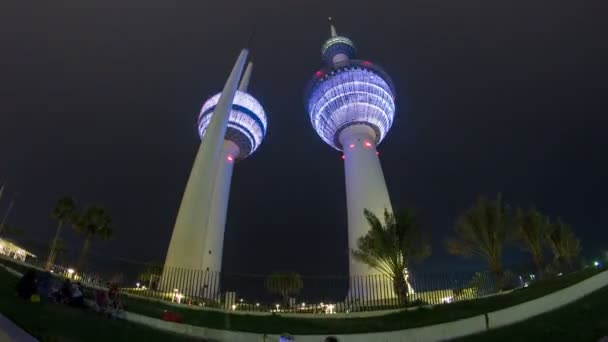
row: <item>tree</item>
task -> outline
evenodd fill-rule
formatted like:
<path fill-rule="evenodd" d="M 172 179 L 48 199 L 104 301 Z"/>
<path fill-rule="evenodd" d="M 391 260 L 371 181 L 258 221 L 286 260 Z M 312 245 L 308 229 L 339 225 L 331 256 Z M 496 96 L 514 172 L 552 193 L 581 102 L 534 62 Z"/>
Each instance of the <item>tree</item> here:
<path fill-rule="evenodd" d="M 509 236 L 509 227 L 507 209 L 503 202 L 500 193 L 495 200 L 489 200 L 483 197 L 479 197 L 472 207 L 458 218 L 455 227 L 456 238 L 446 238 L 446 249 L 450 254 L 468 257 L 474 255 L 481 257 L 487 262 L 490 272 L 494 275 L 497 287 L 502 290 L 504 282 L 504 272 L 502 266 L 502 251 L 505 243 Z"/>
<path fill-rule="evenodd" d="M 58 239 L 55 246 L 55 263 L 60 263 L 63 257 L 67 252 L 67 248 L 65 246 L 64 240 L 62 239 Z"/>
<path fill-rule="evenodd" d="M 406 301 L 409 292 L 409 288 L 405 276 L 405 272 L 411 261 L 419 261 L 431 255 L 431 247 L 423 235 L 413 210 L 409 209 L 401 211 L 395 214 L 385 209 L 382 221 L 373 213 L 365 208 L 364 213 L 370 227 L 368 233 L 357 240 L 357 249 L 352 251 L 353 257 L 375 269 L 392 280 L 393 290 L 400 300 Z"/>
<path fill-rule="evenodd" d="M 559 217 L 556 222 L 550 225 L 550 227 L 546 233 L 546 241 L 554 255 L 554 261 L 558 270 L 565 266 L 571 271 L 574 262 L 581 251 L 580 240 L 576 238 L 569 225 L 564 223 Z"/>
<path fill-rule="evenodd" d="M 91 206 L 75 219 L 73 226 L 76 231 L 84 235 L 84 241 L 78 263 L 78 268 L 81 269 L 84 265 L 87 253 L 90 247 L 91 240 L 94 238 L 98 238 L 102 240 L 108 240 L 112 234 L 112 230 L 111 226 L 112 222 L 111 218 L 108 212 L 103 208 L 95 206 Z"/>
<path fill-rule="evenodd" d="M 57 245 L 60 238 L 62 228 L 65 224 L 72 223 L 74 216 L 76 208 L 76 203 L 73 198 L 68 196 L 64 196 L 57 201 L 51 215 L 58 223 L 55 234 L 51 244 L 49 253 L 46 264 L 46 269 L 50 270 L 54 263 L 57 255 Z"/>
<path fill-rule="evenodd" d="M 297 294 L 303 287 L 303 282 L 299 274 L 292 272 L 275 272 L 267 277 L 265 283 L 267 290 L 271 293 L 280 295 L 282 299 L 284 305 L 287 306 L 289 297 L 291 295 Z"/>
<path fill-rule="evenodd" d="M 522 244 L 526 251 L 530 253 L 539 275 L 542 275 L 543 267 L 543 249 L 545 242 L 545 238 L 549 229 L 549 220 L 535 209 L 532 207 L 525 211 L 519 208 L 517 210 L 514 221 L 515 232 L 518 239 Z"/>

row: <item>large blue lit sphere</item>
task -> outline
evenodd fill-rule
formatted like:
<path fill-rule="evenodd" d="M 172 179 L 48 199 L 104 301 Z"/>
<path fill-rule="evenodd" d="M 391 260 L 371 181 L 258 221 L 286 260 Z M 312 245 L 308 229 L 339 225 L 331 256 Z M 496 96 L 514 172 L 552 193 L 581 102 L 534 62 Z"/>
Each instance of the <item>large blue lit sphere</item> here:
<path fill-rule="evenodd" d="M 355 58 L 356 52 L 355 46 L 353 42 L 348 38 L 340 36 L 336 36 L 329 39 L 323 44 L 321 51 L 322 57 L 327 65 L 333 65 L 333 58 L 337 55 L 341 54 L 346 56 L 350 59 Z"/>
<path fill-rule="evenodd" d="M 376 133 L 376 144 L 380 143 L 384 138 L 392 125 L 395 112 L 394 93 L 392 82 L 386 73 L 368 61 L 350 60 L 335 67 L 330 67 L 317 71 L 309 85 L 307 93 L 307 107 L 313 127 L 319 135 L 325 142 L 338 150 L 343 150 L 338 136 L 346 128 L 352 125 L 361 124 L 371 127 Z"/>
<path fill-rule="evenodd" d="M 226 132 L 225 139 L 234 142 L 240 149 L 239 155 L 235 157 L 241 159 L 245 158 L 256 150 L 260 145 L 266 133 L 267 125 L 267 119 L 263 108 L 260 104 L 254 97 L 247 93 L 242 91 L 237 91 L 233 103 Z M 198 124 L 199 134 L 202 139 L 210 122 L 214 110 L 219 100 L 221 93 L 218 93 L 207 100 L 202 107 L 198 120 Z"/>

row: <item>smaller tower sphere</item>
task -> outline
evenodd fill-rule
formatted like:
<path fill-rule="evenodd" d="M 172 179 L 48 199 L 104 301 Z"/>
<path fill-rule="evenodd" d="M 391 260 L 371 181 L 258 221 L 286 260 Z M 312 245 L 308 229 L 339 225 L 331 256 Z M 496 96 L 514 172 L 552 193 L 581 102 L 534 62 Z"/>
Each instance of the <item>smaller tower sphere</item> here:
<path fill-rule="evenodd" d="M 254 97 L 247 93 L 239 90 L 236 93 L 232 107 L 226 132 L 225 139 L 233 142 L 240 148 L 240 154 L 235 158 L 240 159 L 245 158 L 251 154 L 258 148 L 266 134 L 267 124 L 267 120 L 266 115 L 262 106 Z M 209 124 L 214 110 L 219 100 L 221 93 L 218 93 L 207 100 L 204 104 L 199 115 L 198 122 L 198 126 L 199 134 L 202 139 Z"/>
<path fill-rule="evenodd" d="M 332 65 L 334 61 L 334 57 L 338 55 L 343 55 L 350 59 L 355 58 L 356 54 L 356 49 L 354 43 L 348 38 L 341 36 L 332 37 L 325 42 L 322 47 L 321 52 L 323 60 L 327 65 Z"/>

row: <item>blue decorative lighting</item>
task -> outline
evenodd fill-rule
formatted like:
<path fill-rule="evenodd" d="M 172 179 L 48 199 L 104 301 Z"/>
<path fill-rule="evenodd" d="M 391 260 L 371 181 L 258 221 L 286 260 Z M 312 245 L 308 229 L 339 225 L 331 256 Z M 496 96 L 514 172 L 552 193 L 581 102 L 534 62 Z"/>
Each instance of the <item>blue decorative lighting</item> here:
<path fill-rule="evenodd" d="M 256 99 L 248 93 L 241 91 L 237 91 L 234 100 L 230 114 L 225 139 L 233 142 L 239 146 L 240 152 L 237 158 L 241 159 L 246 157 L 255 151 L 261 143 L 265 135 L 267 127 L 267 119 L 264 109 Z M 209 124 L 214 110 L 221 94 L 218 93 L 205 102 L 201 110 L 198 120 L 198 124 L 199 134 L 202 139 Z"/>
<path fill-rule="evenodd" d="M 395 111 L 394 96 L 390 80 L 381 70 L 367 62 L 352 60 L 337 69 L 333 67 L 314 78 L 308 92 L 308 110 L 313 127 L 319 135 L 325 142 L 338 150 L 343 150 L 339 140 L 339 135 L 342 130 L 350 125 L 361 124 L 370 126 L 376 133 L 376 144 L 380 143 L 388 132 L 393 122 Z"/>

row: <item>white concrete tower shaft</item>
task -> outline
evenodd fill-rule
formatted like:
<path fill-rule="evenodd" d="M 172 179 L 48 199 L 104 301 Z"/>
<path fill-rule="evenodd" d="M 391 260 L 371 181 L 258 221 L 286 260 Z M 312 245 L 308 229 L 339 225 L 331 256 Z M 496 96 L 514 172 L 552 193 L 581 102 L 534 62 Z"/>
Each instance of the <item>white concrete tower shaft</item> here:
<path fill-rule="evenodd" d="M 178 268 L 183 269 L 198 270 L 203 269 L 207 232 L 207 224 L 213 205 L 212 195 L 214 191 L 216 175 L 219 163 L 223 164 L 222 155 L 225 135 L 230 113 L 239 81 L 249 52 L 244 48 L 239 56 L 224 87 L 208 128 L 208 132 L 204 136 L 200 145 L 183 195 L 170 242 L 164 268 L 163 281 L 166 281 L 166 275 L 169 270 Z M 190 292 L 194 289 L 184 288 L 179 290 L 185 293 Z M 186 286 L 195 286 L 192 282 Z"/>
<path fill-rule="evenodd" d="M 385 208 L 392 213 L 392 208 L 380 161 L 378 157 L 375 143 L 376 139 L 374 130 L 366 125 L 353 125 L 344 129 L 339 136 L 343 148 L 344 156 L 348 225 L 348 237 L 349 251 L 357 249 L 357 241 L 369 231 L 370 227 L 364 215 L 364 210 L 368 209 L 382 220 Z M 378 274 L 378 271 L 357 260 L 349 252 L 349 269 L 351 277 L 362 277 Z"/>
<path fill-rule="evenodd" d="M 215 173 L 214 189 L 211 200 L 212 206 L 207 223 L 203 264 L 202 269 L 211 272 L 212 276 L 217 278 L 217 273 L 222 270 L 223 245 L 228 207 L 231 181 L 234 163 L 240 151 L 238 145 L 229 140 L 224 140 L 221 152 L 220 160 L 217 166 Z M 249 62 L 241 80 L 238 90 L 245 92 L 247 90 L 251 76 L 253 63 Z"/>

